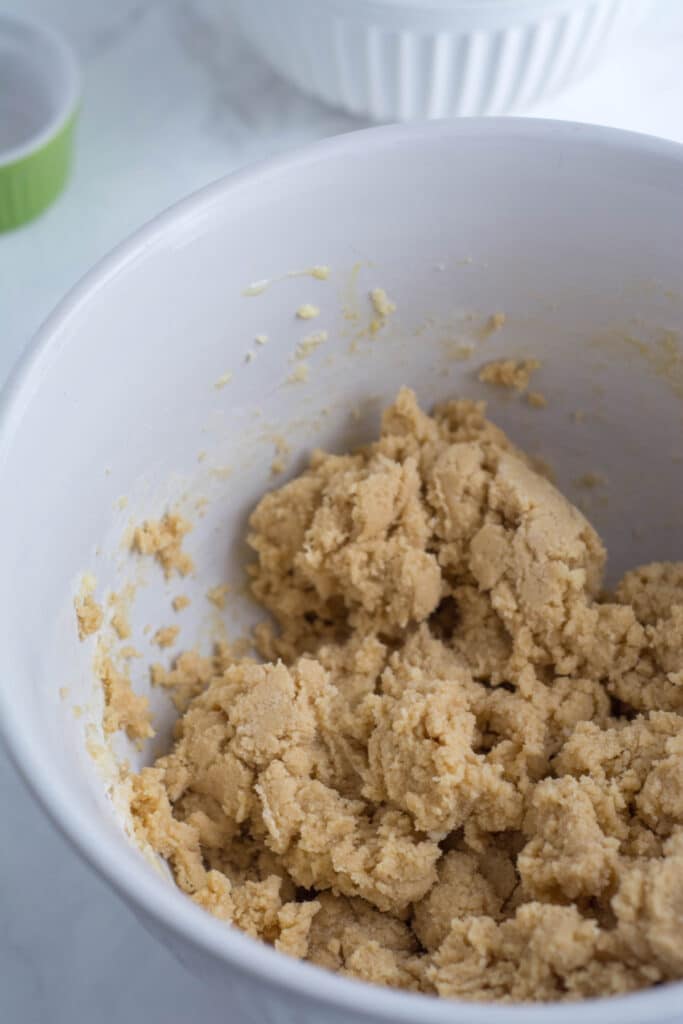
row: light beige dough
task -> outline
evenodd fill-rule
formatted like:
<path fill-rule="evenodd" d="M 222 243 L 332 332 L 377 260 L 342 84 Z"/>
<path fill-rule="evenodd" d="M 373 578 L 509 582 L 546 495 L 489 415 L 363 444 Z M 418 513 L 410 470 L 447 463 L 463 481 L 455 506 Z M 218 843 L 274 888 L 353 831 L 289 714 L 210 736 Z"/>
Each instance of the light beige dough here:
<path fill-rule="evenodd" d="M 610 597 L 601 591 L 606 550 L 590 524 L 472 402 L 453 400 L 425 414 L 405 389 L 383 416 L 380 440 L 349 455 L 314 452 L 303 475 L 265 495 L 250 517 L 251 589 L 274 622 L 255 631 L 264 663 L 231 657 L 225 648 L 209 659 L 187 651 L 168 669 L 156 665 L 152 681 L 174 689 L 183 710 L 170 751 L 134 778 L 133 811 L 139 833 L 170 864 L 179 886 L 208 911 L 283 950 L 344 974 L 401 988 L 475 1000 L 562 1000 L 628 991 L 683 976 L 683 563 L 651 565 L 629 572 Z M 185 524 L 165 520 L 137 535 L 137 548 L 158 555 L 166 572 L 176 569 Z"/>

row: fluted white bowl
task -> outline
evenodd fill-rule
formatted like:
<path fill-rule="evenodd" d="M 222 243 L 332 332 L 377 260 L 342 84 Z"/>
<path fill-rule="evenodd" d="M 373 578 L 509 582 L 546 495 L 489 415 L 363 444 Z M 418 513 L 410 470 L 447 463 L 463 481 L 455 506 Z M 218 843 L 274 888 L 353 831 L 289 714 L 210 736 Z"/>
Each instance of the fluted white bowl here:
<path fill-rule="evenodd" d="M 307 93 L 353 113 L 379 120 L 393 120 L 503 114 L 525 107 L 558 90 L 590 69 L 615 43 L 628 37 L 653 0 L 228 0 L 244 34 L 277 71 Z"/>

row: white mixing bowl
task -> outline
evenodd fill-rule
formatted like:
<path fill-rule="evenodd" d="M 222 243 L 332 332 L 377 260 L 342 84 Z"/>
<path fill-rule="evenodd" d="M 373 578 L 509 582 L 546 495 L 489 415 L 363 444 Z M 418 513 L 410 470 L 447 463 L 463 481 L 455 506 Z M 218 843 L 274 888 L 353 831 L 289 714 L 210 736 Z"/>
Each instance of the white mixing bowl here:
<path fill-rule="evenodd" d="M 225 1024 L 338 1024 L 419 1021 L 423 1024 L 571 1024 L 576 1006 L 510 1007 L 456 1003 L 367 986 L 289 959 L 205 914 L 148 863 L 123 833 L 120 814 L 107 795 L 107 765 L 93 760 L 98 709 L 91 665 L 93 642 L 76 639 L 72 599 L 80 572 L 94 571 L 100 594 L 139 571 L 120 544 L 126 525 L 177 501 L 188 510 L 198 494 L 210 500 L 186 544 L 199 565 L 197 579 L 170 589 L 152 565 L 133 612 L 133 643 L 150 651 L 142 626 L 165 623 L 171 595 L 185 589 L 195 596 L 181 640 L 201 639 L 203 592 L 243 562 L 244 515 L 269 485 L 276 433 L 286 435 L 293 451 L 292 473 L 312 444 L 343 445 L 373 434 L 379 408 L 403 382 L 415 386 L 424 404 L 449 395 L 484 395 L 475 368 L 501 353 L 536 355 L 544 362 L 537 383 L 549 400 L 547 410 L 534 409 L 517 398 L 493 399 L 492 414 L 517 440 L 550 462 L 563 489 L 587 471 L 603 472 L 610 481 L 607 496 L 588 507 L 611 552 L 611 577 L 639 562 L 683 556 L 683 490 L 680 465 L 683 371 L 678 334 L 683 328 L 683 150 L 673 144 L 598 128 L 509 120 L 460 122 L 384 129 L 339 137 L 215 184 L 154 221 L 93 271 L 49 320 L 3 396 L 0 420 L 0 621 L 2 658 L 0 715 L 9 751 L 37 797 L 77 850 L 105 877 L 156 935 L 225 997 Z M 580 1006 L 583 1024 L 662 1024 L 681 1017 L 683 984 Z M 306 331 L 293 313 L 303 301 L 317 304 L 330 338 L 311 355 L 309 382 L 287 383 L 294 347 Z M 399 307 L 379 333 L 357 338 L 370 319 L 368 288 L 383 286 Z M 481 326 L 498 310 L 507 313 L 506 326 L 487 337 Z M 329 264 L 329 280 L 285 274 Z M 141 753 L 120 744 L 133 763 L 151 759 L 153 743 Z M 153 694 L 167 725 L 171 717 L 164 695 Z M 240 629 L 249 611 L 237 609 L 233 629 Z M 229 370 L 234 378 L 221 389 L 213 385 Z M 267 346 L 253 346 L 256 334 L 270 335 Z M 467 337 L 476 350 L 464 360 Z M 71 703 L 87 709 L 76 719 Z"/>

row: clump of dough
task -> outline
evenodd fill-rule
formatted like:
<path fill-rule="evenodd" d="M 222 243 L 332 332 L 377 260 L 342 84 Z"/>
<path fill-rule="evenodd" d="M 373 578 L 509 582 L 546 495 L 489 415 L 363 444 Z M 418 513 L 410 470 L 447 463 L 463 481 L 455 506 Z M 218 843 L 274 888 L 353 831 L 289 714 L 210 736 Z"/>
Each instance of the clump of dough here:
<path fill-rule="evenodd" d="M 535 359 L 518 360 L 506 359 L 499 359 L 484 365 L 478 375 L 480 381 L 505 388 L 513 389 L 523 393 L 529 386 L 532 374 L 541 366 L 540 362 Z"/>
<path fill-rule="evenodd" d="M 96 670 L 102 685 L 105 705 L 103 719 L 103 726 L 105 733 L 110 734 L 123 729 L 131 740 L 140 741 L 152 737 L 155 733 L 151 723 L 149 701 L 145 696 L 136 694 L 133 690 L 130 679 L 125 672 L 117 668 L 109 654 L 100 652 L 96 660 Z"/>
<path fill-rule="evenodd" d="M 133 541 L 133 549 L 144 555 L 151 555 L 155 557 L 163 569 L 165 575 L 168 579 L 175 573 L 184 576 L 191 572 L 194 567 L 192 559 L 182 547 L 184 537 L 192 528 L 190 523 L 177 513 L 168 513 L 159 520 L 148 520 L 135 530 Z"/>
<path fill-rule="evenodd" d="M 530 391 L 525 395 L 527 404 L 536 409 L 545 409 L 548 405 L 548 399 L 542 392 L 536 391 Z"/>
<path fill-rule="evenodd" d="M 448 401 L 426 415 L 407 389 L 383 415 L 380 439 L 348 455 L 313 452 L 306 472 L 264 496 L 250 517 L 248 540 L 257 557 L 250 570 L 253 593 L 275 621 L 254 631 L 263 665 L 221 647 L 208 659 L 191 650 L 150 671 L 153 684 L 169 688 L 182 712 L 171 750 L 133 779 L 133 813 L 140 836 L 168 861 L 179 886 L 204 908 L 282 950 L 343 974 L 410 990 L 473 1000 L 552 1001 L 619 993 L 683 977 L 680 936 L 683 910 L 683 563 L 658 563 L 629 572 L 610 597 L 602 592 L 605 549 L 591 525 L 490 421 L 480 403 Z M 167 520 L 146 526 L 137 543 L 172 572 L 185 529 Z M 132 726 L 114 699 L 108 712 Z M 109 671 L 104 689 L 118 690 Z"/>
<path fill-rule="evenodd" d="M 396 305 L 389 297 L 383 288 L 377 287 L 371 290 L 370 296 L 373 307 L 378 316 L 385 318 L 396 311 Z"/>
<path fill-rule="evenodd" d="M 76 598 L 74 602 L 79 638 L 82 640 L 96 632 L 101 627 L 104 615 L 102 607 L 95 599 L 92 594 L 86 594 Z"/>
<path fill-rule="evenodd" d="M 95 578 L 87 572 L 82 578 L 79 591 L 74 599 L 74 605 L 79 639 L 83 640 L 99 630 L 103 622 L 104 614 L 102 606 L 95 600 L 94 593 L 96 582 Z"/>
<path fill-rule="evenodd" d="M 230 588 L 228 584 L 221 584 L 213 587 L 208 590 L 206 596 L 207 598 L 217 609 L 222 610 L 226 607 L 227 598 Z"/>
<path fill-rule="evenodd" d="M 298 307 L 296 317 L 306 320 L 315 318 L 320 315 L 320 310 L 317 306 L 307 303 Z"/>
<path fill-rule="evenodd" d="M 152 642 L 156 644 L 163 649 L 170 647 L 174 644 L 180 631 L 180 627 L 176 626 L 166 626 L 157 629 L 152 638 Z"/>

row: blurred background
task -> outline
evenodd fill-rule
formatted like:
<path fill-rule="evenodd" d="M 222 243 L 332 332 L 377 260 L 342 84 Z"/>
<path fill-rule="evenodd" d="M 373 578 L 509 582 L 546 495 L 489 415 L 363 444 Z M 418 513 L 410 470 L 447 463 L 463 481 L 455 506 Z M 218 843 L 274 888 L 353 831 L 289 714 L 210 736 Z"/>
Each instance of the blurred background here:
<path fill-rule="evenodd" d="M 597 0 L 614 13 L 621 4 L 638 6 L 638 16 L 594 65 L 573 82 L 526 83 L 509 63 L 507 83 L 452 81 L 453 68 L 462 60 L 471 76 L 484 60 L 481 38 L 425 44 L 423 36 L 415 52 L 408 41 L 397 59 L 380 33 L 368 38 L 375 65 L 359 69 L 342 63 L 340 83 L 331 78 L 322 24 L 301 51 L 289 45 L 287 19 L 276 24 L 278 13 L 296 8 L 296 0 L 253 0 L 251 14 L 266 17 L 266 38 L 260 40 L 242 0 L 12 0 L 0 3 L 0 15 L 32 16 L 53 25 L 72 43 L 83 72 L 83 92 L 72 174 L 64 192 L 40 218 L 0 236 L 0 385 L 44 317 L 72 284 L 112 247 L 168 205 L 209 182 L 244 165 L 322 137 L 361 128 L 374 121 L 444 112 L 444 106 L 476 112 L 478 104 L 493 110 L 515 92 L 515 113 L 596 123 L 660 135 L 683 143 L 683 2 L 677 0 Z M 213 1005 L 201 985 L 148 936 L 118 899 L 82 864 L 48 824 L 0 750 L 0 804 L 3 816 L 0 844 L 0 1021 L 10 1024 L 141 1021 L 151 1024 L 231 1020 L 229 1007 Z M 567 32 L 563 38 L 497 40 L 486 61 L 521 60 L 524 67 L 536 58 L 547 72 L 576 42 Z M 405 93 L 401 60 L 411 62 L 413 79 L 440 62 L 451 79 L 425 80 L 422 100 Z M 279 76 L 292 70 L 309 93 L 323 93 L 356 113 L 325 104 Z M 280 67 L 277 73 L 261 55 L 269 51 Z M 363 26 L 353 25 L 350 44 Z M 388 66 L 393 80 L 382 80 Z"/>

